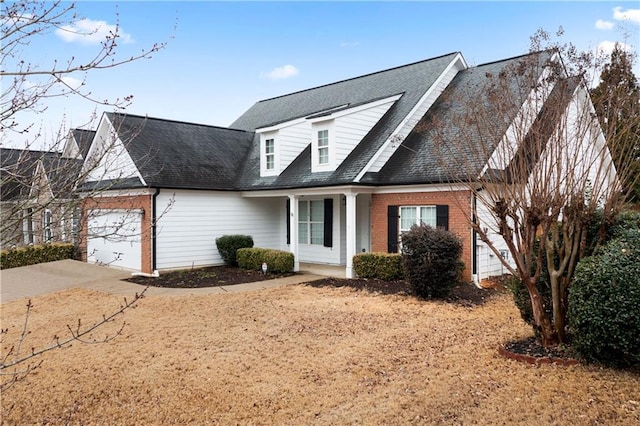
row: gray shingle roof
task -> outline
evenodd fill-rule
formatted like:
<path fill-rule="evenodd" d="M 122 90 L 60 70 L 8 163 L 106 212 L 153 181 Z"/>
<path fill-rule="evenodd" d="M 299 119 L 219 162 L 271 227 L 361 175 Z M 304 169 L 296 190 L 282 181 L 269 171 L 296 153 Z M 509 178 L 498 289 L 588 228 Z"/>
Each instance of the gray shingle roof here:
<path fill-rule="evenodd" d="M 540 52 L 473 67 L 459 73 L 423 118 L 414 131 L 410 134 L 378 173 L 369 173 L 364 176 L 360 183 L 374 185 L 394 185 L 436 183 L 456 181 L 478 175 L 488 159 L 496 143 L 496 135 L 503 135 L 508 126 L 512 122 L 529 92 L 529 88 L 512 81 L 508 88 L 511 94 L 502 100 L 511 103 L 504 110 L 504 117 L 496 117 L 490 122 L 480 122 L 478 126 L 468 126 L 462 129 L 455 126 L 461 124 L 460 117 L 464 116 L 463 108 L 487 108 L 491 112 L 486 88 L 493 78 L 506 70 L 518 65 L 524 60 L 534 59 L 538 66 L 534 72 L 540 72 L 551 56 L 551 52 Z M 464 102 L 455 101 L 462 99 L 471 99 L 474 103 Z M 452 162 L 442 161 L 442 158 L 452 158 Z M 488 111 L 480 111 L 478 116 L 482 116 Z M 464 143 L 458 142 L 464 137 Z"/>
<path fill-rule="evenodd" d="M 0 148 L 0 160 L 2 165 L 0 169 L 1 195 L 2 201 L 10 201 L 28 197 L 37 164 L 41 162 L 44 168 L 51 190 L 56 198 L 67 198 L 73 190 L 81 168 L 82 160 L 63 158 L 60 153 L 55 152 Z"/>
<path fill-rule="evenodd" d="M 95 131 L 91 130 L 79 129 L 73 129 L 72 132 L 75 140 L 78 145 L 80 157 L 84 159 L 88 152 L 92 142 L 95 135 Z"/>
<path fill-rule="evenodd" d="M 205 125 L 114 113 L 105 113 L 117 130 L 120 138 L 125 144 L 132 159 L 149 187 L 154 187 L 195 189 L 226 190 L 236 189 L 245 156 L 254 140 L 254 133 Z"/>
<path fill-rule="evenodd" d="M 262 189 L 303 187 L 337 185 L 351 183 L 376 152 L 456 56 L 457 52 L 435 58 L 291 94 L 258 102 L 233 123 L 231 127 L 249 131 L 302 117 L 312 116 L 326 110 L 347 105 L 360 104 L 387 97 L 402 94 L 401 98 L 394 104 L 337 169 L 333 172 L 311 173 L 311 149 L 305 149 L 292 164 L 277 177 L 260 177 L 259 169 L 259 144 L 252 146 L 245 165 L 240 185 L 244 189 Z"/>

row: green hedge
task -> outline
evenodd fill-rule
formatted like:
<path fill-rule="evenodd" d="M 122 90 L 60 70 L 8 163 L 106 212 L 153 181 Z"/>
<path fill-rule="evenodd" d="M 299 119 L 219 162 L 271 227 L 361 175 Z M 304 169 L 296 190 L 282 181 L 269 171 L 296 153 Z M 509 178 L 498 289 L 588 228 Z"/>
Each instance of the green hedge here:
<path fill-rule="evenodd" d="M 404 278 L 403 270 L 402 255 L 395 253 L 360 253 L 353 256 L 353 265 L 354 271 L 360 278 L 375 278 L 383 280 L 398 280 Z"/>
<path fill-rule="evenodd" d="M 640 305 L 640 229 L 630 229 L 625 232 L 618 232 L 619 237 L 611 241 L 593 256 L 581 260 L 577 266 L 574 279 L 569 291 L 568 306 L 568 316 L 570 328 L 573 334 L 572 345 L 580 355 L 589 361 L 596 361 L 615 366 L 640 365 L 640 316 L 638 312 Z"/>
<path fill-rule="evenodd" d="M 223 235 L 215 240 L 217 249 L 226 265 L 234 266 L 238 266 L 237 260 L 236 258 L 238 249 L 245 248 L 250 248 L 254 246 L 254 242 L 252 237 L 248 235 Z"/>
<path fill-rule="evenodd" d="M 268 268 L 268 272 L 277 273 L 284 273 L 293 271 L 294 267 L 294 255 L 289 252 L 280 250 L 261 248 L 242 248 L 237 251 L 236 259 L 239 267 L 246 269 L 257 270 L 261 270 L 262 262 L 267 263 Z"/>
<path fill-rule="evenodd" d="M 22 247 L 8 250 L 2 250 L 0 258 L 0 269 L 6 269 L 54 261 L 74 258 L 74 245 L 69 243 L 53 243 L 44 245 Z"/>

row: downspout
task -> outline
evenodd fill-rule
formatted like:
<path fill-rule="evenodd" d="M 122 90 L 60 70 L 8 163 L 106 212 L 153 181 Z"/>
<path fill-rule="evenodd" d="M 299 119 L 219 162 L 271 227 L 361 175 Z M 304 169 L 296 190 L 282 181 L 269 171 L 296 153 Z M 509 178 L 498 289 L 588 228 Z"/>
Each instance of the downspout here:
<path fill-rule="evenodd" d="M 157 201 L 156 199 L 160 192 L 160 188 L 155 188 L 155 191 L 152 197 L 152 216 L 151 220 L 152 220 L 151 226 L 152 236 L 152 270 L 155 276 L 157 274 L 157 266 L 156 245 L 157 247 L 156 240 L 156 211 Z"/>

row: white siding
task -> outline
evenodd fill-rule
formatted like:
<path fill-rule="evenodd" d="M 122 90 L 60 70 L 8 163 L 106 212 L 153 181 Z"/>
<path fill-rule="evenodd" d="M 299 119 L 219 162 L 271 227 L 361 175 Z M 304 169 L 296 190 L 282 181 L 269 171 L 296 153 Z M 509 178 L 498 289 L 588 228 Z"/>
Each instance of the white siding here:
<path fill-rule="evenodd" d="M 307 121 L 297 123 L 279 130 L 277 137 L 278 144 L 280 151 L 280 169 L 281 171 L 287 168 L 291 163 L 311 142 L 311 126 Z"/>
<path fill-rule="evenodd" d="M 107 180 L 115 180 L 135 177 L 142 178 L 137 168 L 121 140 L 117 138 L 111 124 L 105 116 L 103 116 L 94 139 L 91 147 L 83 165 L 83 173 L 87 176 L 85 180 L 88 182 Z"/>
<path fill-rule="evenodd" d="M 478 238 L 476 242 L 477 269 L 478 279 L 480 280 L 495 276 L 501 275 L 506 271 L 499 257 L 483 242 Z M 488 230 L 488 235 L 494 246 L 501 252 L 508 253 L 508 249 L 502 236 L 497 232 L 495 220 L 483 202 L 477 202 L 477 214 L 479 223 L 482 228 Z M 509 261 L 510 265 L 515 266 L 509 254 L 504 255 Z"/>
<path fill-rule="evenodd" d="M 256 247 L 283 249 L 281 242 L 286 235 L 285 206 L 283 198 L 242 198 L 238 193 L 226 192 L 181 190 L 175 191 L 163 190 L 156 199 L 156 207 L 158 216 L 168 205 L 172 205 L 159 219 L 156 232 L 156 265 L 158 269 L 182 268 L 196 266 L 219 265 L 223 263 L 216 248 L 215 239 L 223 235 L 236 234 L 252 235 Z"/>

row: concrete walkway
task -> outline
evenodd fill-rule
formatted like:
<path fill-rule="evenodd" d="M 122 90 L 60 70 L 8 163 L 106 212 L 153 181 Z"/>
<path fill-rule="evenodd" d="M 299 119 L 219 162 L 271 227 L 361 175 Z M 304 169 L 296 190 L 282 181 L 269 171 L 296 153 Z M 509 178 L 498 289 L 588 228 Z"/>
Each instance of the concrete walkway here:
<path fill-rule="evenodd" d="M 130 272 L 114 268 L 85 263 L 72 260 L 64 260 L 48 263 L 8 269 L 0 271 L 0 285 L 1 291 L 0 302 L 3 303 L 50 293 L 61 291 L 72 288 L 84 288 L 126 296 L 131 296 L 142 291 L 144 287 L 140 285 L 122 280 L 131 276 Z M 219 294 L 252 291 L 262 289 L 302 283 L 324 278 L 325 276 L 303 272 L 299 275 L 257 282 L 216 287 L 185 289 L 151 287 L 147 290 L 146 295 L 188 295 Z"/>

